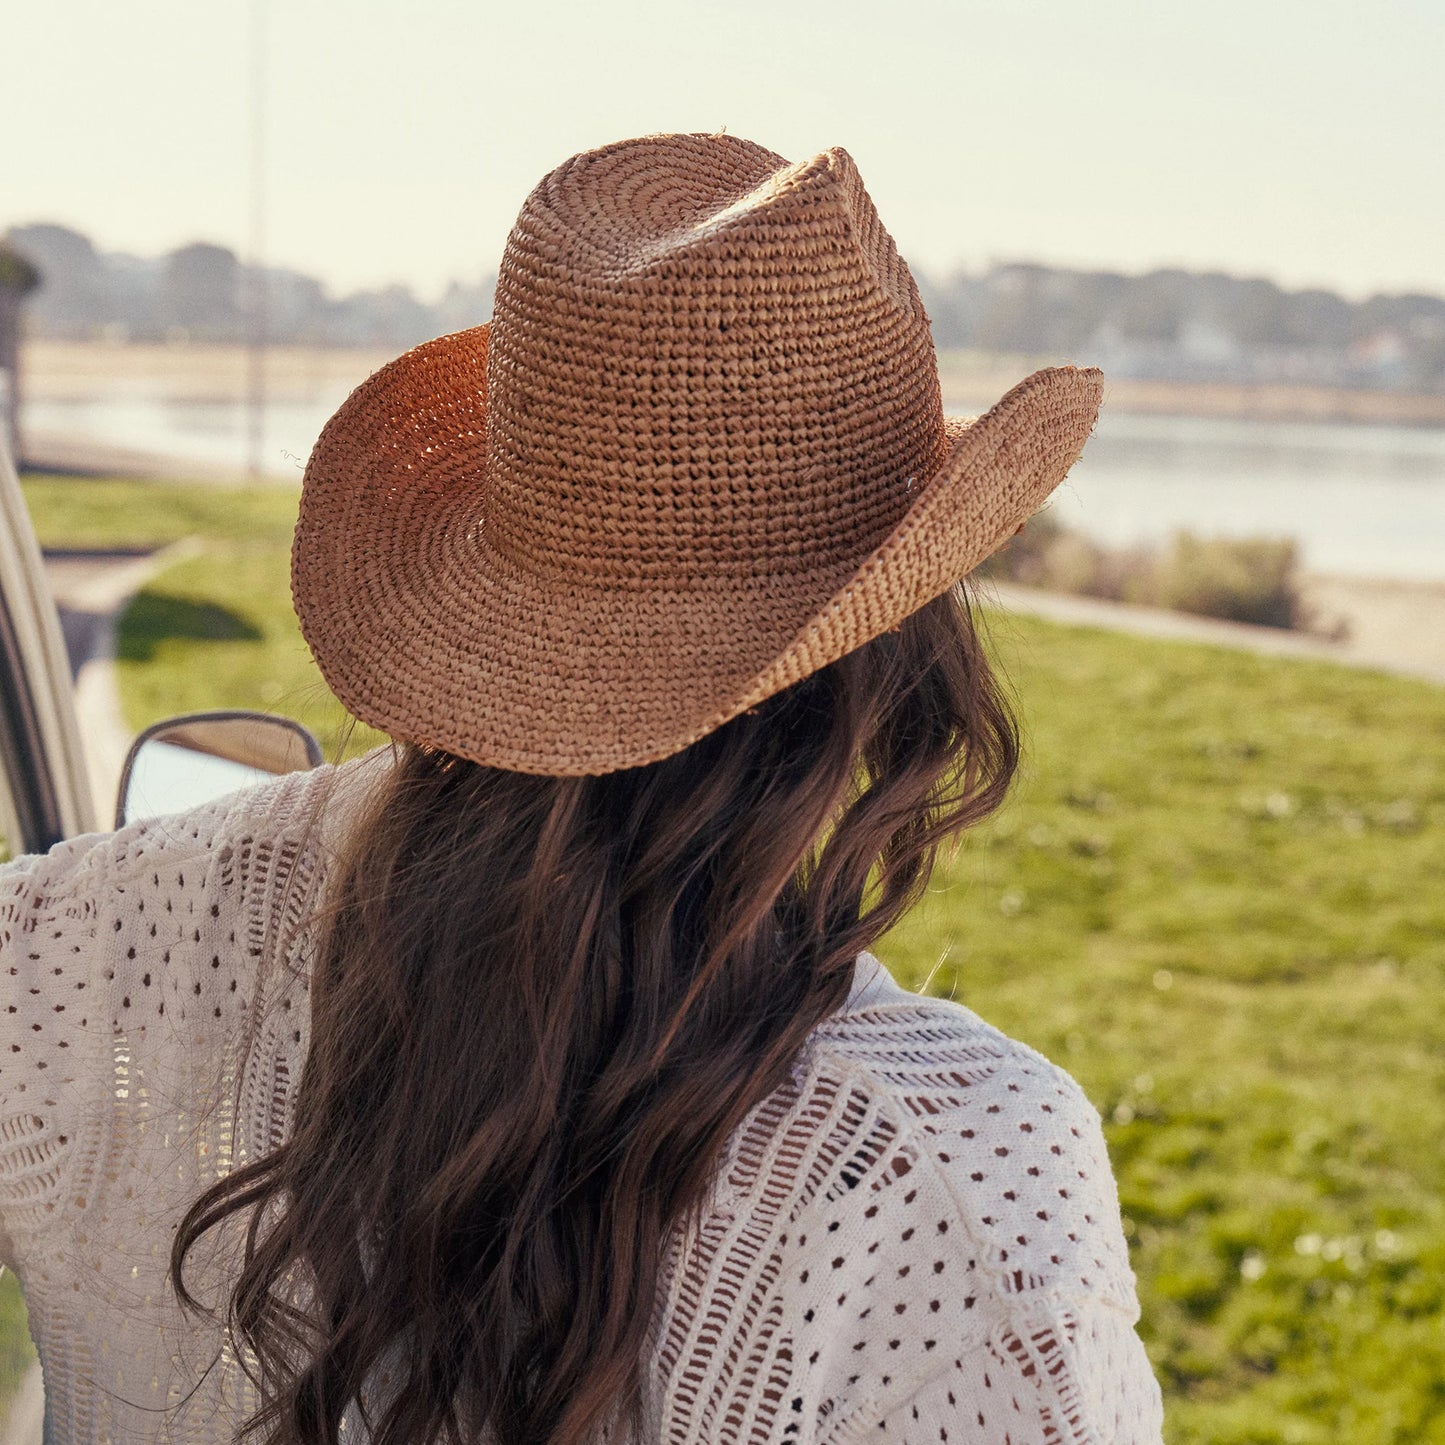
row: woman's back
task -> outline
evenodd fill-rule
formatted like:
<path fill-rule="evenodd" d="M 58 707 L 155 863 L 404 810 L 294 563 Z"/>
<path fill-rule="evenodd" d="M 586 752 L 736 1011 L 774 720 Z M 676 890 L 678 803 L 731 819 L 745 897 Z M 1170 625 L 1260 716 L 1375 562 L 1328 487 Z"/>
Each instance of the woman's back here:
<path fill-rule="evenodd" d="M 643 1363 L 642 1437 L 661 1442 L 895 1439 L 1141 1441 L 1158 1439 L 1159 1399 L 1132 1325 L 1138 1311 L 1097 1116 L 1068 1077 L 955 1004 L 907 995 L 865 954 L 846 1006 L 813 1029 L 786 1082 L 755 1107 L 731 1137 L 697 1217 L 677 1224 L 664 1251 Z M 200 810 L 0 868 L 0 950 L 12 983 L 0 1047 L 0 1210 L 9 1261 L 21 1271 L 46 1373 L 50 1438 L 72 1442 L 147 1440 L 228 1441 L 259 1402 L 223 1333 L 181 1313 L 167 1279 L 173 1232 L 199 1192 L 221 1174 L 285 1141 L 310 1040 L 311 916 L 340 838 L 382 766 L 373 759 L 289 779 Z M 224 1309 L 241 1235 L 231 1224 L 204 1237 L 186 1263 L 194 1293 Z"/>
<path fill-rule="evenodd" d="M 533 189 L 508 240 L 490 323 L 416 347 L 358 387 L 321 434 L 303 481 L 291 580 L 302 632 L 338 697 L 397 742 L 395 752 L 269 788 L 6 870 L 0 960 L 9 971 L 8 1052 L 0 1053 L 0 1207 L 48 1371 L 52 1438 L 73 1445 L 146 1438 L 332 1445 L 353 1434 L 396 1445 L 814 1441 L 1154 1442 L 1159 1396 L 1132 1328 L 1135 1300 L 1098 1119 L 1067 1079 L 960 1008 L 899 993 L 867 956 L 925 891 L 938 848 L 999 807 L 1018 763 L 1018 736 L 957 582 L 1034 512 L 1078 458 L 1101 402 L 1095 370 L 1037 371 L 976 420 L 946 419 L 921 295 L 843 150 L 793 164 L 737 136 L 648 136 L 571 158 Z"/>

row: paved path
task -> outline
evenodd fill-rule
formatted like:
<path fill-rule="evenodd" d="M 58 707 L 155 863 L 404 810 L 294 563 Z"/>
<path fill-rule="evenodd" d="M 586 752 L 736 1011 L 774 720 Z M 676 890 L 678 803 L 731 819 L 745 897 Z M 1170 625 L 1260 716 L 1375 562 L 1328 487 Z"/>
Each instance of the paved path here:
<path fill-rule="evenodd" d="M 157 568 L 152 551 L 89 551 L 49 549 L 44 554 L 45 571 L 58 609 L 74 679 L 85 664 L 106 650 L 105 632 L 122 606 Z"/>
<path fill-rule="evenodd" d="M 1264 655 L 1310 659 L 1410 676 L 1445 684 L 1445 663 L 1414 648 L 1408 630 L 1337 641 L 1280 629 L 1230 622 L 1086 597 L 1053 593 L 1006 583 L 988 582 L 979 587 L 983 600 L 993 600 L 1005 610 L 1072 625 L 1092 626 L 1160 639 L 1188 641 L 1252 651 Z"/>
<path fill-rule="evenodd" d="M 174 557 L 179 549 L 168 548 L 158 552 L 96 552 L 53 550 L 45 552 L 45 566 L 59 614 L 75 685 L 75 702 L 98 821 L 101 826 L 110 826 L 119 778 L 131 737 L 121 714 L 114 673 L 116 619 L 128 600 L 158 568 Z"/>

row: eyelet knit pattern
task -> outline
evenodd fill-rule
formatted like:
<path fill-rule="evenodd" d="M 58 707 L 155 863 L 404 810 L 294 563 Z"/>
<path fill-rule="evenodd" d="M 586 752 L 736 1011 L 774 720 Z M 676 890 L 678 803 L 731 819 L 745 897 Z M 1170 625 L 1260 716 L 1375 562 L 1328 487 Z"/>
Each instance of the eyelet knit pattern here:
<path fill-rule="evenodd" d="M 1133 1327 L 1138 1311 L 1098 1116 L 1068 1076 L 957 1005 L 907 994 L 865 956 L 848 1007 L 815 1030 L 785 1085 L 754 1109 L 730 1141 L 702 1216 L 669 1239 L 648 1341 L 643 1439 L 662 1445 L 965 1441 L 996 1445 L 1136 1445 L 1160 1440 L 1160 1395 Z M 309 917 L 322 891 L 337 829 L 365 784 L 365 763 L 289 778 L 179 816 L 69 843 L 0 869 L 0 1257 L 21 1274 L 46 1375 L 48 1439 L 63 1442 L 229 1442 L 256 1400 L 222 1334 L 180 1314 L 165 1276 L 174 1227 L 207 1182 L 286 1138 L 309 1037 Z M 194 1267 L 201 1296 L 223 1299 L 232 1239 L 224 1231 Z"/>

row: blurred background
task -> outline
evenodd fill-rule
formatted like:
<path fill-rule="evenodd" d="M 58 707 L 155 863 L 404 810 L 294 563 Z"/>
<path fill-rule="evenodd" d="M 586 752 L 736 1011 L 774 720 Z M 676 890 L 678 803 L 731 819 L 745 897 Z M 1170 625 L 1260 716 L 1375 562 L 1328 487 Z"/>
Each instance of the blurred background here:
<path fill-rule="evenodd" d="M 452 0 L 233 0 L 68 1 L 7 10 L 0 109 L 0 411 L 57 575 L 87 557 L 157 557 L 148 585 L 111 599 L 121 706 L 131 728 L 182 706 L 249 702 L 319 718 L 319 691 L 285 603 L 285 549 L 302 468 L 320 427 L 353 385 L 410 344 L 485 321 L 506 232 L 531 185 L 570 153 L 652 130 L 730 130 L 798 160 L 837 144 L 851 151 L 931 314 L 947 408 L 977 413 L 1034 367 L 1064 360 L 1104 368 L 1107 404 L 1084 458 L 1049 510 L 988 568 L 1001 638 L 1038 751 L 1033 780 L 895 954 L 900 970 L 969 1001 L 1076 1071 L 1107 1117 L 1156 1360 L 1177 1441 L 1401 1442 L 1444 1438 L 1439 1143 L 1420 1146 L 1418 1110 L 1438 1114 L 1445 843 L 1445 186 L 1445 12 L 1428 0 L 1215 0 L 1214 4 L 807 0 L 643 0 L 486 6 Z"/>
<path fill-rule="evenodd" d="M 839 144 L 852 152 L 924 292 L 951 409 L 979 410 L 1033 366 L 1063 359 L 1103 366 L 1111 386 L 1100 431 L 1050 520 L 1077 537 L 1042 536 L 1010 564 L 1019 581 L 1369 639 L 1377 650 L 1445 670 L 1445 644 L 1388 639 L 1413 606 L 1445 621 L 1441 586 L 1445 559 L 1445 189 L 1432 183 L 1445 130 L 1445 18 L 1426 2 L 1217 4 L 1191 14 L 1139 3 L 983 5 L 937 0 L 886 10 L 849 0 L 699 0 L 484 8 L 441 0 L 361 0 L 341 13 L 314 0 L 199 7 L 157 0 L 123 8 L 75 0 L 8 16 L 9 75 L 0 108 L 11 144 L 0 194 L 0 406 L 13 417 L 12 443 L 32 467 L 296 479 L 321 425 L 350 387 L 399 349 L 488 318 L 495 266 L 519 202 L 540 176 L 573 151 L 655 129 L 731 129 L 796 159 Z M 1217 539 L 1269 538 L 1288 546 L 1181 561 L 1177 533 Z M 1241 568 L 1264 572 L 1251 591 L 1220 580 Z"/>

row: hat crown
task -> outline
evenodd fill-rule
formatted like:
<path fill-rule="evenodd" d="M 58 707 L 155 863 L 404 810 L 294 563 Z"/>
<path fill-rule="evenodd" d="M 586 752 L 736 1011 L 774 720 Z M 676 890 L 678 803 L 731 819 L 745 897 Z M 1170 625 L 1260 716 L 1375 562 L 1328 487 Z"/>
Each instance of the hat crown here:
<path fill-rule="evenodd" d="M 323 429 L 306 468 L 291 568 L 298 618 L 328 683 L 353 713 L 390 734 L 494 767 L 561 776 L 612 772 L 664 758 L 904 621 L 1011 536 L 1068 473 L 1098 416 L 1103 381 L 1096 369 L 1047 368 L 1023 380 L 977 420 L 942 419 L 932 337 L 919 298 L 846 153 L 834 150 L 796 167 L 736 137 L 650 137 L 576 157 L 546 178 L 524 205 L 502 263 L 493 323 L 432 340 L 387 364 L 355 390 Z"/>
<path fill-rule="evenodd" d="M 834 149 L 796 166 L 754 144 L 728 136 L 648 137 L 575 157 L 543 179 L 522 208 L 501 263 L 487 365 L 487 458 L 491 485 L 482 522 L 489 548 L 529 571 L 618 584 L 678 585 L 679 576 L 777 575 L 865 557 L 907 511 L 913 486 L 936 467 L 946 445 L 934 349 L 919 294 L 846 152 Z"/>

